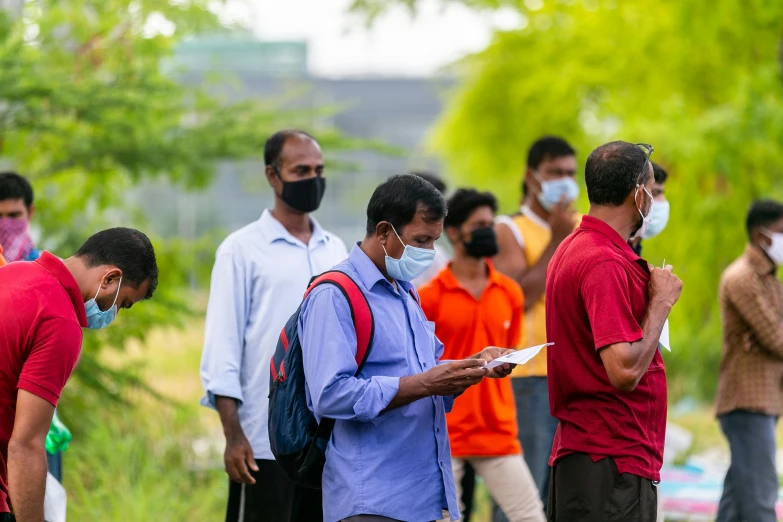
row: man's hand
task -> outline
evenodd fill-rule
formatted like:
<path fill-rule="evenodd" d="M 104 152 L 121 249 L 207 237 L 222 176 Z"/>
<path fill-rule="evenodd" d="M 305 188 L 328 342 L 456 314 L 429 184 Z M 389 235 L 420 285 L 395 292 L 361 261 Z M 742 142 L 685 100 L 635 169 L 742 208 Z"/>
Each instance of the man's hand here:
<path fill-rule="evenodd" d="M 663 306 L 667 311 L 671 310 L 678 300 L 681 294 L 683 285 L 681 280 L 673 273 L 672 265 L 668 265 L 664 268 L 651 268 L 651 274 L 648 289 L 650 301 L 650 306 Z"/>
<path fill-rule="evenodd" d="M 252 447 L 243 432 L 241 432 L 230 437 L 227 437 L 224 457 L 225 469 L 230 478 L 235 482 L 250 484 L 255 484 L 255 480 L 251 475 L 250 470 L 257 472 L 258 470 L 253 453 Z"/>
<path fill-rule="evenodd" d="M 472 358 L 438 365 L 421 375 L 422 383 L 429 395 L 452 396 L 462 393 L 468 388 L 480 382 L 489 372 L 483 368 L 485 361 Z"/>
<path fill-rule="evenodd" d="M 575 220 L 574 218 L 575 212 L 571 203 L 566 200 L 564 196 L 559 203 L 554 206 L 550 212 L 548 222 L 550 226 L 552 235 L 552 240 L 560 243 L 574 231 L 575 225 Z"/>
<path fill-rule="evenodd" d="M 484 361 L 485 364 L 494 360 L 500 357 L 514 352 L 516 350 L 494 347 L 488 347 L 470 358 Z M 508 376 L 517 365 L 514 364 L 505 363 L 489 370 L 487 376 L 489 378 L 502 378 Z"/>
<path fill-rule="evenodd" d="M 237 400 L 231 397 L 217 396 L 216 403 L 226 439 L 226 446 L 224 457 L 225 469 L 231 480 L 241 483 L 256 484 L 249 470 L 258 471 L 252 448 L 243 431 L 239 421 Z"/>

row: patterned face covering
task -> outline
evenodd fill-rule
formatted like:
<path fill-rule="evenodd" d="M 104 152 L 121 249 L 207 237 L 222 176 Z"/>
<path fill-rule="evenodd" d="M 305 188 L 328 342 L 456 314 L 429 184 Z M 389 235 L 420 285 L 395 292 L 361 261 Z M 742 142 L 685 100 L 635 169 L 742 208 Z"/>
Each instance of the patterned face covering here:
<path fill-rule="evenodd" d="M 0 218 L 0 245 L 2 245 L 3 255 L 7 262 L 11 262 L 24 260 L 33 249 L 33 242 L 29 233 L 29 223 L 26 219 L 8 218 Z"/>

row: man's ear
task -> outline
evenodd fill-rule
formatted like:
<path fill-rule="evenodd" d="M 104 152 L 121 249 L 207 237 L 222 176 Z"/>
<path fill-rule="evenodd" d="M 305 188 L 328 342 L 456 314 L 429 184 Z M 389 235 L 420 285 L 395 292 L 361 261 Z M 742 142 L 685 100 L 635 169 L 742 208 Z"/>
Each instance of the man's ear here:
<path fill-rule="evenodd" d="M 379 223 L 376 227 L 376 235 L 380 243 L 385 246 L 389 236 L 392 232 L 392 228 L 390 224 L 386 221 Z"/>
<path fill-rule="evenodd" d="M 35 204 L 31 204 L 28 208 L 28 219 L 31 221 L 35 211 Z"/>
<path fill-rule="evenodd" d="M 122 272 L 119 268 L 115 267 L 111 267 L 103 277 L 102 284 L 108 287 L 116 281 L 120 280 L 122 276 Z"/>
<path fill-rule="evenodd" d="M 265 168 L 265 175 L 267 180 L 270 185 L 274 187 L 279 177 L 278 178 L 276 167 L 272 165 L 267 165 Z"/>
<path fill-rule="evenodd" d="M 444 231 L 449 241 L 453 244 L 460 243 L 460 231 L 458 227 L 448 226 L 450 227 L 444 227 Z"/>

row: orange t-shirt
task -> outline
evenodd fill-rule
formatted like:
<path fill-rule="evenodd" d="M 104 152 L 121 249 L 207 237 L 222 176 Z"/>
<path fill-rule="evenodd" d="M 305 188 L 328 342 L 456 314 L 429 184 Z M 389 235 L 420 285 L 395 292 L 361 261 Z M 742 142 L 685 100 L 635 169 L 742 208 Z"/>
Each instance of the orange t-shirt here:
<path fill-rule="evenodd" d="M 515 348 L 519 342 L 521 321 L 523 314 L 523 296 L 520 288 L 513 280 L 497 272 L 488 261 L 489 281 L 479 300 L 460 286 L 449 266 L 419 290 L 422 308 L 428 319 L 434 322 L 436 335 L 444 344 L 443 360 L 467 358 L 490 346 Z M 455 401 L 452 412 L 446 416 L 452 452 L 455 457 L 483 457 L 521 454 L 511 379 L 487 379 L 471 387 Z"/>

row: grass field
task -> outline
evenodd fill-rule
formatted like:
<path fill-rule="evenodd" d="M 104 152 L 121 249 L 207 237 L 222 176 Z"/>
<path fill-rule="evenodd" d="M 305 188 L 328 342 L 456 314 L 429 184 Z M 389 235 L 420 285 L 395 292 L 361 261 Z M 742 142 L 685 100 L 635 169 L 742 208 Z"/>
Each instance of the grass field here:
<path fill-rule="evenodd" d="M 223 438 L 217 414 L 198 405 L 202 390 L 198 371 L 202 347 L 203 321 L 195 320 L 185 330 L 154 332 L 146 346 L 132 346 L 121 358 L 144 364 L 144 374 L 148 382 L 168 400 L 162 401 L 141 397 L 132 408 L 117 407 L 95 412 L 100 421 L 94 429 L 81 438 L 75 438 L 65 456 L 65 486 L 69 494 L 68 517 L 71 521 L 111 520 L 117 522 L 133 522 L 150 519 L 175 522 L 190 520 L 223 521 L 226 498 L 226 476 L 222 469 Z M 672 419 L 694 435 L 693 453 L 712 448 L 727 448 L 710 408 L 699 408 Z M 479 487 L 475 522 L 490 521 L 488 493 Z M 783 428 L 779 428 L 779 440 L 783 441 Z M 107 362 L 119 361 L 114 354 Z"/>

